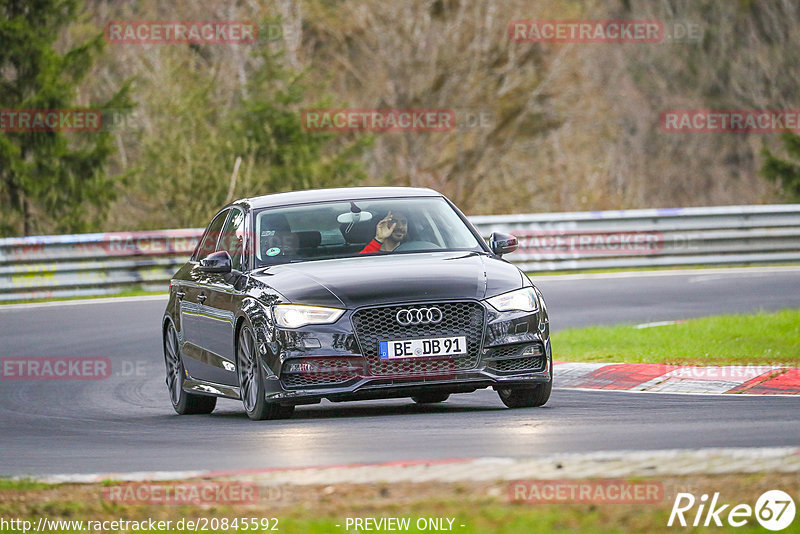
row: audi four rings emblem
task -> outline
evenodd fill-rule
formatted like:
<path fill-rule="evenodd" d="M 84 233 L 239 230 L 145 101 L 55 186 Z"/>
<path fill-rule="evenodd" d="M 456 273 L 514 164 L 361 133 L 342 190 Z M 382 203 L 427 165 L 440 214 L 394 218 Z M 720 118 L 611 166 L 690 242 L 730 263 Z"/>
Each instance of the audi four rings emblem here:
<path fill-rule="evenodd" d="M 404 309 L 397 312 L 396 317 L 397 322 L 403 326 L 426 324 L 436 324 L 442 321 L 443 315 L 440 309 L 436 307 L 430 307 L 428 308 L 420 308 Z"/>

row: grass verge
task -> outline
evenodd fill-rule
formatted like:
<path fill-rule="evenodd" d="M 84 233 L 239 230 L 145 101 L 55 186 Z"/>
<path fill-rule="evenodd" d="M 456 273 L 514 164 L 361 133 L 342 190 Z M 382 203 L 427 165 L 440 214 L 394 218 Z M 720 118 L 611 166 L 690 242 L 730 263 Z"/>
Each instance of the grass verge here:
<path fill-rule="evenodd" d="M 638 329 L 633 325 L 568 329 L 552 335 L 554 359 L 578 362 L 616 362 L 696 365 L 800 365 L 800 310 L 784 310 L 779 312 L 735 315 L 725 315 L 689 320 L 680 323 Z"/>
<path fill-rule="evenodd" d="M 780 474 L 710 475 L 630 479 L 631 482 L 651 482 L 663 486 L 663 498 L 654 503 L 625 504 L 604 502 L 580 503 L 568 501 L 537 503 L 514 501 L 509 482 L 341 484 L 325 486 L 260 487 L 258 502 L 233 505 L 211 504 L 184 506 L 113 504 L 105 498 L 102 484 L 82 485 L 70 484 L 37 489 L 0 489 L 0 517 L 31 521 L 35 526 L 41 516 L 50 520 L 105 521 L 124 519 L 132 521 L 169 520 L 175 525 L 178 520 L 222 518 L 277 518 L 277 532 L 318 534 L 354 532 L 353 526 L 345 530 L 347 518 L 383 517 L 408 518 L 411 526 L 406 532 L 421 532 L 416 523 L 420 519 L 439 519 L 446 527 L 451 518 L 452 532 L 465 534 L 551 532 L 588 532 L 595 533 L 696 531 L 697 529 L 666 526 L 678 492 L 688 492 L 696 495 L 720 493 L 719 502 L 734 505 L 742 503 L 754 506 L 759 496 L 767 490 L 780 489 L 794 496 L 800 495 L 800 480 L 795 473 Z M 752 516 L 743 528 L 711 527 L 718 532 L 743 532 L 764 531 Z M 207 530 L 211 532 L 244 532 L 230 527 Z M 685 515 L 692 523 L 697 506 Z M 785 532 L 797 532 L 798 519 Z M 720 516 L 723 523 L 727 518 L 727 511 Z M 180 531 L 174 527 L 164 532 Z"/>

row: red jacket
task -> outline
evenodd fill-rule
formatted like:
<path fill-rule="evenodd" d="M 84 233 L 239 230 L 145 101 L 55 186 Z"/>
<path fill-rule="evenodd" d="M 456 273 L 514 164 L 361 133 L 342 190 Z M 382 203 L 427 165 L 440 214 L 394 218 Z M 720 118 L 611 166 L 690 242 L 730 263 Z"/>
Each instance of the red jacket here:
<path fill-rule="evenodd" d="M 361 254 L 366 253 L 372 253 L 379 252 L 382 245 L 380 242 L 374 239 L 369 243 L 360 252 Z"/>

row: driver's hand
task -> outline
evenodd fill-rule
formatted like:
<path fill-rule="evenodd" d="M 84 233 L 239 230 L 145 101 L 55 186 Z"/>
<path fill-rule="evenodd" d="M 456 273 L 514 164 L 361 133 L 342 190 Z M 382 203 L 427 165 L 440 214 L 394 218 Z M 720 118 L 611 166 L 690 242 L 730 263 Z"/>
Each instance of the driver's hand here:
<path fill-rule="evenodd" d="M 397 223 L 392 220 L 392 214 L 390 211 L 387 216 L 379 222 L 376 228 L 376 234 L 375 238 L 381 243 L 391 236 L 395 228 Z"/>

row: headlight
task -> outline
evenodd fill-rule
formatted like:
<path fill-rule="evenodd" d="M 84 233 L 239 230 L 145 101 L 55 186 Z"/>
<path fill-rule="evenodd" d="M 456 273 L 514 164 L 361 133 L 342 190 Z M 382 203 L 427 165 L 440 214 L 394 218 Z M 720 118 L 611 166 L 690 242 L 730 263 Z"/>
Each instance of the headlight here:
<path fill-rule="evenodd" d="M 280 327 L 291 328 L 296 328 L 310 324 L 325 324 L 332 323 L 338 320 L 345 311 L 341 309 L 301 305 L 279 304 L 274 307 L 274 314 L 276 322 Z"/>
<path fill-rule="evenodd" d="M 534 312 L 538 310 L 538 300 L 535 291 L 533 287 L 527 287 L 506 293 L 487 299 L 487 302 L 493 307 L 499 311 L 512 311 L 517 310 L 521 311 Z"/>

